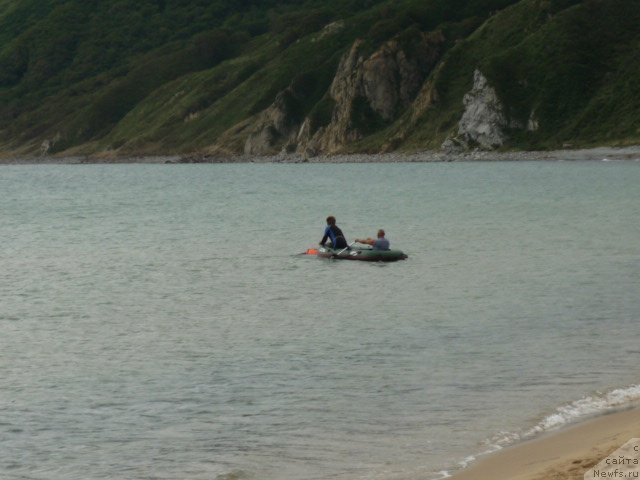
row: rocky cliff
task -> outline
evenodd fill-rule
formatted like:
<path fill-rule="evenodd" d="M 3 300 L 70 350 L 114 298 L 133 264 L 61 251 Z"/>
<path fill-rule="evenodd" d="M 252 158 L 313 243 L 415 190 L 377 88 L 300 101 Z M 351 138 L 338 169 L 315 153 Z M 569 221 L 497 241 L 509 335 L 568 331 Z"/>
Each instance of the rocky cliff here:
<path fill-rule="evenodd" d="M 329 120 L 325 125 L 312 115 L 301 117 L 299 105 L 302 99 L 290 86 L 278 94 L 273 103 L 250 122 L 250 127 L 241 129 L 246 138 L 243 150 L 245 154 L 271 154 L 279 152 L 295 152 L 307 156 L 337 153 L 367 135 L 390 124 L 402 114 L 414 101 L 427 76 L 441 56 L 444 38 L 441 32 L 430 34 L 420 34 L 408 47 L 395 38 L 386 42 L 372 53 L 366 53 L 369 47 L 363 39 L 357 39 L 340 60 L 336 73 L 323 101 L 333 106 Z"/>
<path fill-rule="evenodd" d="M 372 54 L 367 57 L 364 53 L 364 40 L 357 40 L 341 61 L 328 94 L 335 105 L 329 125 L 315 129 L 311 118 L 306 118 L 297 140 L 297 151 L 306 155 L 337 153 L 346 146 L 389 124 L 405 111 L 415 99 L 426 77 L 440 57 L 444 39 L 441 32 L 430 35 L 421 35 L 417 47 L 411 52 L 397 40 L 388 41 Z"/>
<path fill-rule="evenodd" d="M 338 153 L 367 136 L 390 125 L 407 111 L 411 111 L 411 119 L 380 147 L 380 151 L 389 151 L 406 139 L 407 130 L 415 127 L 417 119 L 438 101 L 437 90 L 426 79 L 440 59 L 445 38 L 440 31 L 420 36 L 418 48 L 407 49 L 396 38 L 386 42 L 371 54 L 367 54 L 367 45 L 363 39 L 358 39 L 342 57 L 326 97 L 333 106 L 329 123 L 321 124 L 312 116 L 301 117 L 300 112 L 301 95 L 290 86 L 277 95 L 273 104 L 240 129 L 243 135 L 248 134 L 244 143 L 243 153 L 249 155 L 264 155 L 295 152 L 304 156 L 329 155 Z M 441 147 L 443 151 L 454 152 L 474 150 L 493 150 L 504 146 L 514 131 L 535 132 L 540 126 L 533 109 L 526 124 L 508 114 L 509 106 L 505 105 L 485 75 L 477 67 L 473 73 L 472 87 L 461 100 L 464 109 L 457 123 L 457 130 L 446 138 Z"/>
<path fill-rule="evenodd" d="M 301 98 L 291 86 L 277 95 L 273 104 L 258 115 L 250 130 L 249 134 L 244 144 L 243 153 L 247 155 L 269 155 L 280 149 L 290 150 L 289 145 L 295 144 L 297 138 L 301 120 L 299 103 Z"/>

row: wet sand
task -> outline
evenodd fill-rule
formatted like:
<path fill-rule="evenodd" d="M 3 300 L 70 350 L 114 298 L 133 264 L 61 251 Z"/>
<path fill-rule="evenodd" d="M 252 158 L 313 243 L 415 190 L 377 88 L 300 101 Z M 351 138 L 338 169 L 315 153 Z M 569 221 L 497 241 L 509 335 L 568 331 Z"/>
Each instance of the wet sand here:
<path fill-rule="evenodd" d="M 628 410 L 604 415 L 516 445 L 482 458 L 468 468 L 452 476 L 451 480 L 554 480 L 583 479 L 585 474 L 593 471 L 595 466 L 613 452 L 633 438 L 640 438 L 640 407 Z"/>

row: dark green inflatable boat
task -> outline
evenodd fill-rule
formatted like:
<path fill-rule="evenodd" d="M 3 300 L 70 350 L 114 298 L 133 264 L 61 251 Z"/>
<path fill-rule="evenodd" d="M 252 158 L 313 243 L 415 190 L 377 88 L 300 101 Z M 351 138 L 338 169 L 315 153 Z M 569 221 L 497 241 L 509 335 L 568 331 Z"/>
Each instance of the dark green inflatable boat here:
<path fill-rule="evenodd" d="M 317 256 L 323 258 L 328 258 L 344 260 L 351 260 L 375 262 L 391 262 L 405 259 L 409 257 L 400 250 L 376 250 L 367 246 L 353 246 L 348 249 L 333 249 L 329 247 L 320 247 L 317 251 Z"/>

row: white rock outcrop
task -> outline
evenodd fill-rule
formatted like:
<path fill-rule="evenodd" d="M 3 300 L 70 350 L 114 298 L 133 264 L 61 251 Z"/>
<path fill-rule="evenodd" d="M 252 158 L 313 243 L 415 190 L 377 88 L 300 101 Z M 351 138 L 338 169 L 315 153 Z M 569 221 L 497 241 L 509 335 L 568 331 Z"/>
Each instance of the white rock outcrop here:
<path fill-rule="evenodd" d="M 522 122 L 507 115 L 505 107 L 498 97 L 496 91 L 489 83 L 487 79 L 478 68 L 474 73 L 474 80 L 472 89 L 463 96 L 464 112 L 458 124 L 458 131 L 456 136 L 450 137 L 442 144 L 442 150 L 453 152 L 475 149 L 486 150 L 492 150 L 503 146 L 509 137 L 508 130 L 518 129 L 533 132 L 538 131 L 539 123 L 533 110 L 525 126 Z"/>
<path fill-rule="evenodd" d="M 40 152 L 41 156 L 47 156 L 50 152 L 61 139 L 62 137 L 60 132 L 57 132 L 53 138 L 43 140 L 40 146 Z"/>
<path fill-rule="evenodd" d="M 472 89 L 463 98 L 465 110 L 458 126 L 458 136 L 468 144 L 476 144 L 484 149 L 492 149 L 502 146 L 508 138 L 505 131 L 510 124 L 504 112 L 504 108 L 494 88 L 490 86 L 487 79 L 477 68 L 474 73 L 474 81 Z"/>

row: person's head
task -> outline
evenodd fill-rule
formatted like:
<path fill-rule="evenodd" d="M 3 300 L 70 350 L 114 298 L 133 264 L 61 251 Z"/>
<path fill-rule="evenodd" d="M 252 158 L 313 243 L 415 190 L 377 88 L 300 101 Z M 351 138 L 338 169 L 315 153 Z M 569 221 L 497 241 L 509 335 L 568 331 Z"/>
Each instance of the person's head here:
<path fill-rule="evenodd" d="M 334 225 L 336 224 L 336 220 L 335 217 L 332 216 L 328 216 L 326 220 L 326 221 L 328 225 Z"/>
<path fill-rule="evenodd" d="M 379 229 L 377 233 L 377 237 L 380 238 L 384 238 L 385 236 L 385 231 L 383 229 Z"/>

